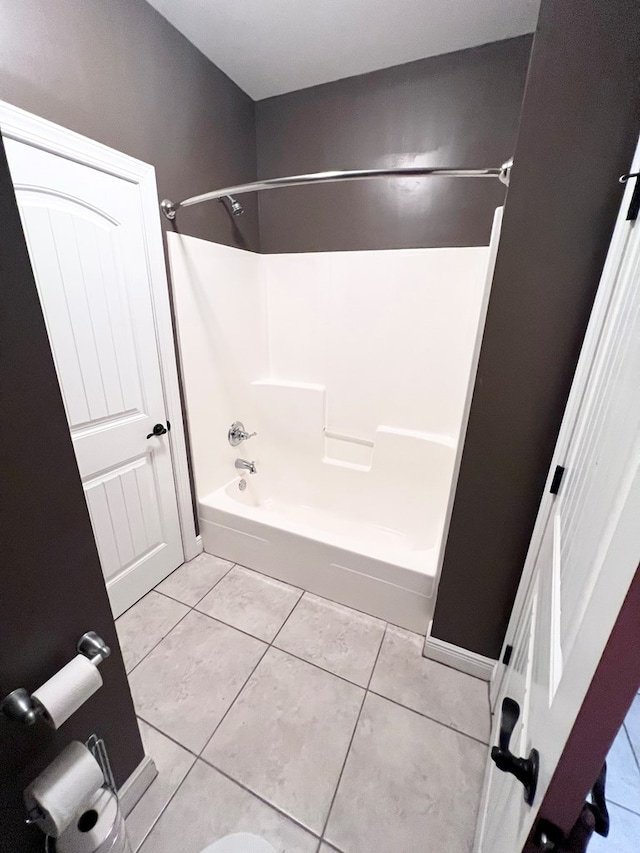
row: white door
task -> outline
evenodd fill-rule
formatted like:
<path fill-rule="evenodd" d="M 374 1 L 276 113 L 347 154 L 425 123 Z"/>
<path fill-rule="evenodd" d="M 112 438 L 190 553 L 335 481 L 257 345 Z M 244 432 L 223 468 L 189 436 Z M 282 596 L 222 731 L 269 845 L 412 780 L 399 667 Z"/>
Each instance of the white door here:
<path fill-rule="evenodd" d="M 640 224 L 624 221 L 629 201 L 630 189 L 625 196 L 563 424 L 527 559 L 509 633 L 512 657 L 503 674 L 495 710 L 492 743 L 498 746 L 509 715 L 503 713 L 505 700 L 517 703 L 519 714 L 508 749 L 517 757 L 529 758 L 532 748 L 540 754 L 537 787 L 531 804 L 525 803 L 525 787 L 513 774 L 502 772 L 488 759 L 475 848 L 483 853 L 515 853 L 523 847 L 640 560 Z M 556 494 L 550 492 L 558 464 L 565 469 Z"/>
<path fill-rule="evenodd" d="M 169 434 L 151 435 L 156 424 L 168 427 L 150 283 L 150 262 L 142 222 L 139 188 L 136 183 L 27 143 L 7 138 L 5 145 L 92 524 L 114 614 L 118 615 L 184 561 Z M 34 441 L 46 441 L 46 436 L 34 436 Z"/>

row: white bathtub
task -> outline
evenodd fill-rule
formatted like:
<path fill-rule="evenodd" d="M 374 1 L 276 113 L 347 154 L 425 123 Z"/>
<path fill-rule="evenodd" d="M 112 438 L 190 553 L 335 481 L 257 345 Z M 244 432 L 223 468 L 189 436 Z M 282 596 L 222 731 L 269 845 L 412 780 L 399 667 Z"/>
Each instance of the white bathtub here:
<path fill-rule="evenodd" d="M 200 521 L 205 550 L 417 632 L 425 633 L 432 615 L 443 528 L 447 515 L 458 443 L 470 397 L 470 378 L 479 344 L 488 288 L 489 247 L 260 255 L 175 234 L 168 235 L 177 325 Z M 240 419 L 257 436 L 234 448 L 226 441 L 230 425 Z M 234 461 L 239 457 L 256 461 L 257 474 L 245 476 L 249 488 L 240 492 Z"/>
<path fill-rule="evenodd" d="M 257 460 L 258 474 L 245 476 L 246 490 L 239 490 L 240 476 L 199 501 L 200 529 L 206 551 L 419 633 L 425 633 L 433 612 L 432 599 L 453 457 L 453 447 L 430 442 L 429 459 L 422 459 L 424 476 L 413 479 L 422 486 L 406 496 L 401 512 L 390 512 L 390 506 L 374 509 L 381 503 L 371 471 L 363 471 L 359 499 L 354 499 L 354 478 L 359 472 L 328 464 L 323 465 L 324 478 L 317 471 L 314 477 L 296 482 L 270 477 L 268 467 Z M 392 482 L 380 490 L 391 505 L 395 499 Z M 394 528 L 369 521 L 377 516 L 397 522 Z M 341 478 L 350 479 L 349 491 L 339 489 Z M 326 489 L 317 489 L 323 478 Z M 407 513 L 407 497 L 413 511 Z M 313 482 L 313 491 L 304 485 Z"/>

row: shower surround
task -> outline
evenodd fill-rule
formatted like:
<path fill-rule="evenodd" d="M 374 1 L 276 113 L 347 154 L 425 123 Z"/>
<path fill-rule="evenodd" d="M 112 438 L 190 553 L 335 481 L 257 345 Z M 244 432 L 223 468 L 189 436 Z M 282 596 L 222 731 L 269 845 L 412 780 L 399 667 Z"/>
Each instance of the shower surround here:
<path fill-rule="evenodd" d="M 443 536 L 467 413 L 468 396 L 483 324 L 498 230 L 495 226 L 490 247 L 482 247 L 261 255 L 173 233 L 168 236 L 180 354 L 194 464 L 200 526 L 205 550 L 423 634 L 431 618 Z M 232 422 L 239 420 L 258 435 L 232 448 L 226 437 Z M 237 458 L 256 462 L 256 474 L 234 468 Z"/>

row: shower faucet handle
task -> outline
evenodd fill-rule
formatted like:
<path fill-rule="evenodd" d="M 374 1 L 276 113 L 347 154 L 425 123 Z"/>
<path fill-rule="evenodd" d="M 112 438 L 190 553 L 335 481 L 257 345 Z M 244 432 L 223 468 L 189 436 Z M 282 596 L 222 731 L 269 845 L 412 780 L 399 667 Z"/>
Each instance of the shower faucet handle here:
<path fill-rule="evenodd" d="M 233 423 L 228 432 L 228 441 L 231 446 L 237 446 L 242 442 L 258 434 L 255 432 L 249 433 L 245 431 L 244 423 L 237 421 Z"/>

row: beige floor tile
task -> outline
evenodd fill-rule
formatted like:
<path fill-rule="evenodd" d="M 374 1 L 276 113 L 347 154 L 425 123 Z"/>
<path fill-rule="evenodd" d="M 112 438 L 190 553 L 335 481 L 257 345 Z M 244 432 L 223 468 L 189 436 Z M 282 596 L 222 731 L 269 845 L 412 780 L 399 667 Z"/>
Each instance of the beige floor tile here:
<path fill-rule="evenodd" d="M 192 610 L 131 674 L 130 683 L 137 712 L 141 717 L 192 751 L 198 753 L 206 743 L 265 650 L 265 646 L 262 642 Z"/>
<path fill-rule="evenodd" d="M 628 712 L 625 721 L 625 726 L 637 761 L 640 765 L 640 694 L 634 700 L 631 707 Z"/>
<path fill-rule="evenodd" d="M 368 684 L 386 624 L 375 618 L 311 594 L 305 593 L 273 643 L 277 647 L 303 658 L 325 669 L 364 687 Z"/>
<path fill-rule="evenodd" d="M 126 819 L 127 828 L 133 850 L 136 851 L 187 774 L 196 759 L 193 755 L 148 725 L 143 721 L 139 721 L 140 730 L 146 754 L 152 758 L 158 771 L 158 775 Z"/>
<path fill-rule="evenodd" d="M 237 832 L 246 832 L 260 836 L 270 843 L 278 853 L 315 853 L 318 843 L 317 839 L 276 811 L 199 760 L 191 771 L 141 849 L 141 853 L 199 853 L 207 846 L 225 835 Z"/>
<path fill-rule="evenodd" d="M 233 563 L 208 554 L 202 553 L 192 560 L 184 564 L 177 569 L 156 587 L 158 591 L 189 606 L 195 606 L 232 567 Z"/>
<path fill-rule="evenodd" d="M 610 819 L 610 834 L 605 838 L 594 834 L 589 842 L 588 853 L 637 853 L 640 849 L 640 816 L 616 805 L 609 804 L 608 808 Z"/>
<path fill-rule="evenodd" d="M 315 832 L 321 833 L 333 796 L 364 695 L 362 689 L 272 647 L 267 653 L 203 753 L 205 759 Z"/>
<path fill-rule="evenodd" d="M 116 620 L 117 631 L 127 672 L 131 671 L 147 653 L 169 633 L 176 624 L 188 611 L 187 607 L 152 590 Z"/>
<path fill-rule="evenodd" d="M 609 801 L 640 814 L 640 772 L 625 729 L 622 726 L 609 752 L 607 759 L 606 797 Z"/>
<path fill-rule="evenodd" d="M 488 743 L 490 732 L 490 714 L 487 683 L 426 658 L 422 657 L 423 637 L 390 625 L 386 633 L 370 686 L 371 690 L 456 729 Z"/>
<path fill-rule="evenodd" d="M 325 833 L 327 840 L 346 853 L 370 853 L 374 851 L 396 851 L 404 853 L 470 853 L 479 802 L 487 749 L 476 741 L 376 695 L 368 693 Z"/>
<path fill-rule="evenodd" d="M 197 606 L 198 610 L 261 639 L 270 642 L 275 636 L 291 612 L 303 592 L 298 589 L 242 567 L 236 565 Z"/>

